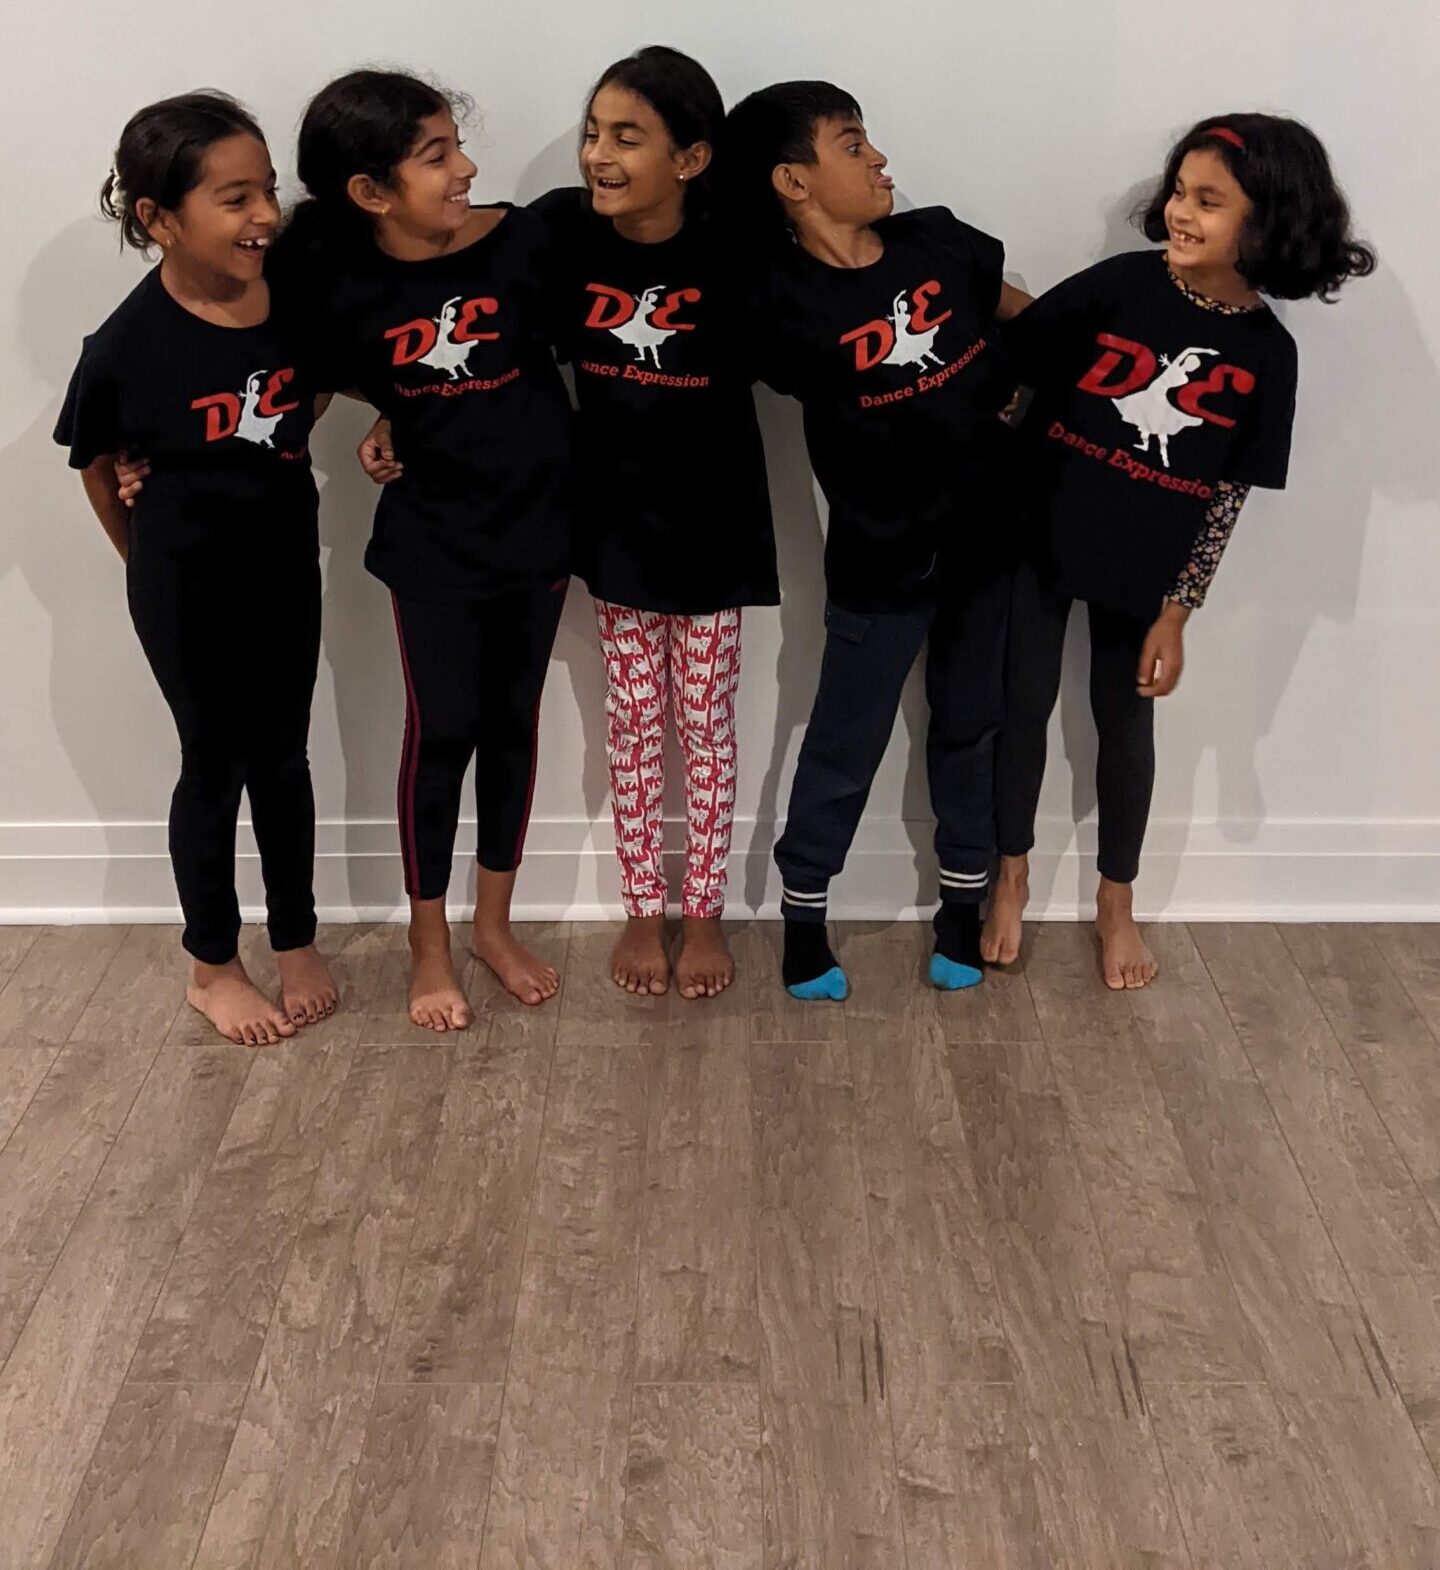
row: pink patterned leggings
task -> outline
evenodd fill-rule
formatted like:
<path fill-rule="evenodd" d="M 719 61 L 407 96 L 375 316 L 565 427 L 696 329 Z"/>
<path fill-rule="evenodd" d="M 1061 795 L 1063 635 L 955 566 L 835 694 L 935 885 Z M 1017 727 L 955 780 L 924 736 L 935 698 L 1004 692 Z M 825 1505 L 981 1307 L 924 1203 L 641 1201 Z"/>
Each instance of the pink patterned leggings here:
<path fill-rule="evenodd" d="M 739 677 L 741 613 L 737 608 L 694 617 L 635 610 L 597 599 L 595 603 L 607 674 L 608 755 L 624 908 L 629 916 L 663 915 L 668 898 L 663 866 L 664 737 L 667 708 L 673 695 L 675 719 L 685 764 L 687 808 L 686 867 L 681 898 L 684 915 L 709 918 L 722 913 L 735 798 L 736 754 L 734 699 Z"/>

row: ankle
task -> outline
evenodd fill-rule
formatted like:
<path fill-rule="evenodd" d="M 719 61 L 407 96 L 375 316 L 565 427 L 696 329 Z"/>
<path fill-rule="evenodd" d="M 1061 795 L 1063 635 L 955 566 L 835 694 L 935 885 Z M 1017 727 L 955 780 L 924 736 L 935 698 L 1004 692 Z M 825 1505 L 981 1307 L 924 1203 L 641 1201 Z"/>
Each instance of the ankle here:
<path fill-rule="evenodd" d="M 1102 877 L 1097 890 L 1097 912 L 1106 915 L 1129 916 L 1133 909 L 1133 885 L 1126 883 L 1119 883 Z"/>
<path fill-rule="evenodd" d="M 825 924 L 787 919 L 784 923 L 784 940 L 782 960 L 782 977 L 786 987 L 810 982 L 839 967 L 829 943 Z"/>
<path fill-rule="evenodd" d="M 220 964 L 211 964 L 191 957 L 190 978 L 192 985 L 203 988 L 225 978 L 237 976 L 244 978 L 245 974 L 238 955 Z"/>
<path fill-rule="evenodd" d="M 1022 889 L 1028 886 L 1028 855 L 1006 856 L 1002 855 L 999 860 L 999 867 L 992 888 L 997 886 L 1009 889 Z"/>

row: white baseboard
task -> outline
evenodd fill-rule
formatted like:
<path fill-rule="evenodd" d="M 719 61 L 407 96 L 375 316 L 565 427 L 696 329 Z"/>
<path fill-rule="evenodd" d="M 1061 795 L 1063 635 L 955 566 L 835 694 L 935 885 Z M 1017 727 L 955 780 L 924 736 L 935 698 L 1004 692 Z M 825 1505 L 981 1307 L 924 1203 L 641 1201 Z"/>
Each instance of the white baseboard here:
<path fill-rule="evenodd" d="M 1151 826 L 1135 902 L 1142 917 L 1155 920 L 1440 921 L 1440 819 L 1419 820 L 1155 821 Z M 0 824 L 0 922 L 169 922 L 179 917 L 162 822 Z M 610 822 L 550 819 L 531 823 L 515 911 L 519 919 L 598 920 L 621 915 Z M 936 885 L 928 822 L 867 818 L 843 875 L 832 887 L 831 914 L 838 919 L 920 919 L 933 909 Z M 322 919 L 335 922 L 400 919 L 405 912 L 395 823 L 375 820 L 318 824 L 316 893 Z M 1042 819 L 1032 860 L 1033 915 L 1044 920 L 1072 918 L 1093 912 L 1094 825 Z M 750 818 L 736 822 L 727 909 L 735 916 L 777 917 L 779 881 L 769 858 L 775 825 Z M 236 877 L 247 920 L 264 912 L 259 865 L 249 824 L 241 824 Z M 458 852 L 451 894 L 455 914 L 465 913 L 470 882 L 468 849 Z M 668 825 L 673 889 L 677 887 L 684 820 Z M 473 825 L 461 824 L 459 846 L 473 845 Z"/>

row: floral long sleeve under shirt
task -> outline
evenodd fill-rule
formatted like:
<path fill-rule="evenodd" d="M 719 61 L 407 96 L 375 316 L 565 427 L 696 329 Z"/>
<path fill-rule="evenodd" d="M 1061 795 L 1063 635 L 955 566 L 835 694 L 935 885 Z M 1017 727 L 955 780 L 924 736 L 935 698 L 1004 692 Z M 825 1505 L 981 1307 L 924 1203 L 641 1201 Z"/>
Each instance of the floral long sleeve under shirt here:
<path fill-rule="evenodd" d="M 1250 490 L 1249 486 L 1221 480 L 1216 486 L 1216 494 L 1207 511 L 1192 554 L 1166 598 L 1192 610 L 1199 609 L 1202 605 Z M 1237 315 L 1265 308 L 1261 305 L 1243 306 L 1227 304 L 1201 294 L 1172 272 L 1170 279 L 1193 305 L 1222 314 Z"/>

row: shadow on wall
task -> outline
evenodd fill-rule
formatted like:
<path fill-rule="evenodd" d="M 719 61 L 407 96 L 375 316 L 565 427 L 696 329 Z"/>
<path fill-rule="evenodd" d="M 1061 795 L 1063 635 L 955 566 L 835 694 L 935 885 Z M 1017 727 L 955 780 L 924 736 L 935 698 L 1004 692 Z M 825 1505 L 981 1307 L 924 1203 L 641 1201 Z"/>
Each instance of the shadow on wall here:
<path fill-rule="evenodd" d="M 1346 625 L 1354 621 L 1366 526 L 1376 495 L 1404 503 L 1432 500 L 1440 493 L 1440 458 L 1431 427 L 1440 396 L 1440 376 L 1400 279 L 1386 265 L 1373 276 L 1347 284 L 1337 304 L 1279 301 L 1276 312 L 1297 340 L 1300 370 L 1295 442 L 1288 487 L 1283 493 L 1255 492 L 1249 500 L 1205 607 L 1192 619 L 1186 639 L 1191 678 L 1157 713 L 1157 799 L 1174 798 L 1173 781 L 1186 781 L 1184 808 L 1165 811 L 1188 838 L 1197 774 L 1207 754 L 1214 751 L 1222 832 L 1241 843 L 1253 840 L 1266 814 L 1257 758 L 1261 742 L 1269 734 L 1307 638 L 1319 618 Z M 1077 824 L 1094 812 L 1096 744 L 1088 697 L 1088 650 L 1083 615 L 1071 622 L 1059 708 L 1064 753 L 1072 771 L 1071 809 Z M 1152 187 L 1138 183 L 1105 209 L 1104 256 L 1138 248 L 1144 243 L 1129 217 Z M 1307 416 L 1307 388 L 1355 388 L 1356 395 L 1343 422 L 1321 428 Z M 1336 728 L 1317 742 L 1316 762 L 1323 766 L 1325 753 L 1364 743 L 1365 715 L 1338 715 Z M 1193 675 L 1203 661 L 1223 659 L 1234 649 L 1252 651 L 1249 666 L 1197 691 Z M 1166 858 L 1168 887 L 1147 886 L 1146 904 L 1163 905 L 1171 899 L 1177 859 Z M 1315 548 L 1309 521 L 1319 513 L 1343 524 Z M 1087 857 L 1078 894 L 1083 904 L 1093 897 L 1094 873 Z M 1041 875 L 1033 895 L 1038 905 L 1053 898 Z M 1387 384 L 1412 389 L 1404 403 L 1386 395 Z M 1374 346 L 1385 344 L 1383 371 Z"/>
<path fill-rule="evenodd" d="M 0 513 L 0 577 L 17 570 L 50 619 L 49 708 L 60 742 L 100 821 L 125 817 L 116 771 L 133 767 L 135 749 L 162 737 L 172 750 L 178 774 L 178 744 L 162 698 L 150 680 L 125 612 L 125 573 L 85 503 L 78 476 L 66 467 L 66 454 L 52 440 L 54 425 L 86 331 L 99 322 L 143 275 L 132 257 L 118 254 L 115 228 L 94 215 L 67 225 L 39 251 L 21 282 L 17 304 L 18 339 L 28 373 L 53 391 L 37 418 L 0 452 L 0 492 L 9 500 Z M 111 627 L 123 630 L 134 669 L 145 674 L 145 692 L 125 695 L 125 708 L 116 713 L 114 673 L 124 662 L 103 640 Z M 58 505 L 48 517 L 14 499 L 56 497 Z M 104 898 L 121 897 L 113 858 L 107 870 Z M 54 530 L 73 531 L 74 548 L 57 548 Z M 117 738 L 126 755 L 117 760 Z"/>

